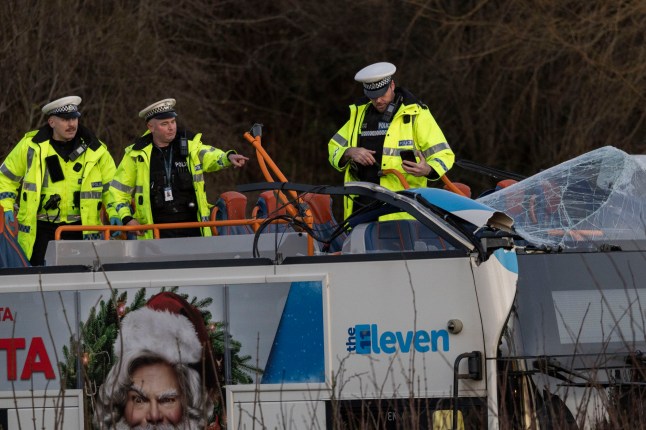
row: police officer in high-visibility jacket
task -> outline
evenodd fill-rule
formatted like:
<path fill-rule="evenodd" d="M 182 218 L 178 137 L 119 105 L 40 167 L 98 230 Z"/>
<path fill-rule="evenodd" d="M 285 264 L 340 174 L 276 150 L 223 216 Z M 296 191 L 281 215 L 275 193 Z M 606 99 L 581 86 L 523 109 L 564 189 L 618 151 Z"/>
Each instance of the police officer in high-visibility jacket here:
<path fill-rule="evenodd" d="M 137 225 L 208 221 L 210 217 L 210 207 L 207 201 L 203 173 L 216 171 L 230 166 L 243 167 L 248 159 L 232 150 L 225 152 L 201 142 L 202 133 L 196 134 L 186 130 L 178 130 L 176 120 L 175 99 L 164 99 L 148 106 L 138 114 L 145 120 L 148 130 L 127 148 L 123 159 L 118 167 L 110 188 L 116 205 L 116 209 L 124 225 Z M 160 229 L 160 238 L 199 236 L 211 236 L 210 228 L 194 229 Z M 135 231 L 139 239 L 153 239 L 153 230 Z"/>
<path fill-rule="evenodd" d="M 118 220 L 108 189 L 116 168 L 114 161 L 107 148 L 89 129 L 79 124 L 80 113 L 78 107 L 82 99 L 76 96 L 68 96 L 53 101 L 42 108 L 42 112 L 47 118 L 47 124 L 38 129 L 26 133 L 0 166 L 0 203 L 4 209 L 6 222 L 13 222 L 16 216 L 18 223 L 18 241 L 32 265 L 43 265 L 48 242 L 54 239 L 57 227 L 67 225 L 101 225 L 101 207 L 104 205 L 112 223 L 117 224 Z M 101 234 L 95 231 L 63 232 L 62 239 L 101 239 Z M 14 205 L 20 206 L 14 218 Z"/>
<path fill-rule="evenodd" d="M 428 181 L 436 181 L 453 166 L 455 156 L 428 107 L 407 90 L 396 86 L 393 78 L 396 68 L 392 63 L 380 62 L 368 66 L 360 70 L 355 76 L 355 80 L 362 83 L 365 96 L 356 104 L 350 105 L 350 118 L 328 143 L 329 161 L 334 168 L 345 173 L 345 182 L 354 181 L 372 182 L 394 191 L 403 190 L 404 186 L 396 175 L 390 174 L 383 175 L 384 171 L 391 169 L 401 172 L 411 188 L 426 187 Z M 344 216 L 348 217 L 355 210 L 369 203 L 369 198 L 345 198 L 344 207 Z M 403 151 L 414 151 L 409 161 L 401 159 Z M 402 218 L 403 214 L 395 214 L 380 218 L 382 220 Z"/>

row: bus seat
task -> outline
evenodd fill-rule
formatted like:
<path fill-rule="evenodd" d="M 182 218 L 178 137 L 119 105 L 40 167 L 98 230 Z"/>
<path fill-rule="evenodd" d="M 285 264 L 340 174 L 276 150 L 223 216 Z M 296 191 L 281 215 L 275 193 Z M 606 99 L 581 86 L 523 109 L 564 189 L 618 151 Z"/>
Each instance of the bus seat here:
<path fill-rule="evenodd" d="M 333 215 L 332 208 L 332 199 L 330 195 L 308 193 L 300 195 L 300 200 L 310 209 L 313 219 L 313 230 L 323 239 L 327 239 L 335 231 L 338 226 L 337 222 Z M 336 252 L 341 251 L 343 243 L 347 236 L 344 232 L 335 238 L 330 244 L 329 252 Z"/>
<path fill-rule="evenodd" d="M 221 194 L 216 203 L 212 211 L 212 220 L 215 211 L 215 221 L 230 220 L 242 220 L 246 219 L 246 213 L 247 197 L 239 192 L 233 191 L 228 191 Z M 223 235 L 252 234 L 254 229 L 249 225 L 241 225 L 237 226 L 222 226 L 217 228 L 218 234 Z"/>
<path fill-rule="evenodd" d="M 490 189 L 483 192 L 478 196 L 478 198 L 483 197 L 497 191 L 512 185 L 518 182 L 517 180 L 509 179 L 505 179 L 500 181 L 496 184 L 495 188 Z"/>
<path fill-rule="evenodd" d="M 7 268 L 18 268 L 32 266 L 26 257 L 21 247 L 18 243 L 17 238 L 18 228 L 17 217 L 15 217 L 14 222 L 10 225 L 5 224 L 5 220 L 3 208 L 0 206 L 0 269 Z"/>
<path fill-rule="evenodd" d="M 452 184 L 462 192 L 464 196 L 470 198 L 472 197 L 472 193 L 471 188 L 467 185 L 463 183 L 459 182 L 453 182 Z M 448 191 L 451 191 L 447 185 L 444 185 L 443 188 Z"/>
<path fill-rule="evenodd" d="M 431 230 L 416 220 L 393 220 L 391 221 L 372 222 L 358 225 L 352 230 L 349 238 L 344 244 L 343 253 L 397 252 L 420 251 L 438 251 L 456 249 Z"/>
<path fill-rule="evenodd" d="M 286 209 L 282 204 L 278 207 L 278 192 L 273 190 L 269 190 L 263 192 L 260 194 L 255 206 L 252 211 L 252 218 L 264 219 L 278 215 L 286 215 L 287 213 Z M 275 223 L 267 226 L 263 231 L 263 233 L 281 232 L 288 231 L 293 231 L 293 228 L 287 224 L 283 223 Z"/>

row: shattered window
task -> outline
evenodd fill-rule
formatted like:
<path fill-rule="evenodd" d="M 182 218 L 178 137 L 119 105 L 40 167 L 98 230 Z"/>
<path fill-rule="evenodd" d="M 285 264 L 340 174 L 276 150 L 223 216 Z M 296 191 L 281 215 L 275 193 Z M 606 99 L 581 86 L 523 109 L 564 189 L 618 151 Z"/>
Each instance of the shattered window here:
<path fill-rule="evenodd" d="M 477 199 L 482 203 L 507 214 L 514 219 L 514 226 L 519 235 L 533 245 L 568 248 L 597 247 L 602 243 L 613 245 L 613 241 L 639 240 L 646 239 L 646 227 L 644 209 L 646 201 L 646 156 L 627 154 L 620 150 L 607 146 L 585 154 L 546 170 L 517 183 Z"/>

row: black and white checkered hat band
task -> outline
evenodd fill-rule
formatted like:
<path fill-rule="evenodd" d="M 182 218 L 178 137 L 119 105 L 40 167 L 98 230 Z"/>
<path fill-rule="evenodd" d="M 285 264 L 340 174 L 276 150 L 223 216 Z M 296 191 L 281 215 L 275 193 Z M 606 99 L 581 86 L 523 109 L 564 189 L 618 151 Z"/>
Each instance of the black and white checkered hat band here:
<path fill-rule="evenodd" d="M 370 83 L 363 83 L 363 87 L 367 90 L 371 91 L 380 89 L 389 84 L 391 80 L 392 76 L 388 76 L 379 81 Z"/>
<path fill-rule="evenodd" d="M 78 111 L 78 107 L 76 105 L 72 104 L 68 104 L 54 109 L 49 112 L 48 111 L 48 115 L 56 115 L 70 113 L 76 112 Z"/>
<path fill-rule="evenodd" d="M 150 119 L 156 115 L 161 113 L 174 111 L 173 106 L 167 105 L 162 105 L 164 106 L 159 106 L 152 109 L 146 114 L 145 119 L 146 121 Z"/>

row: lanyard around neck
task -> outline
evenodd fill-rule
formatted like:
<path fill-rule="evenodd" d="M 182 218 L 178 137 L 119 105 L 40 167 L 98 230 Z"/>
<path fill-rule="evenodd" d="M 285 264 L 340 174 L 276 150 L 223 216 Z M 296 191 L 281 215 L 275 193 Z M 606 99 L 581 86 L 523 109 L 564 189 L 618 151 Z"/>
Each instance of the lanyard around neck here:
<path fill-rule="evenodd" d="M 162 148 L 155 146 L 160 152 L 162 156 L 164 165 L 166 186 L 171 186 L 172 173 L 173 151 L 172 144 L 170 144 L 169 155 L 168 160 L 166 157 Z"/>

